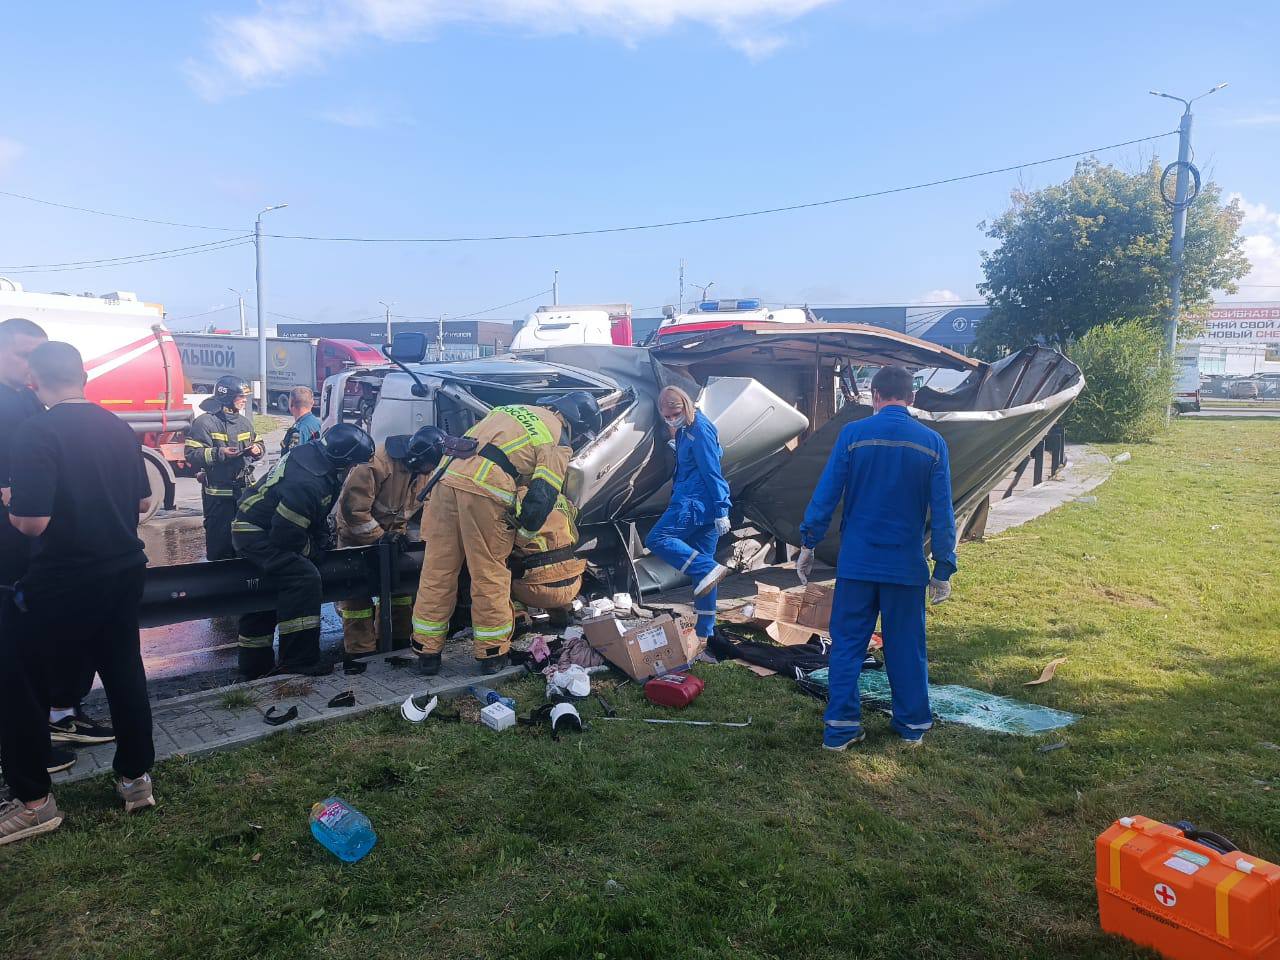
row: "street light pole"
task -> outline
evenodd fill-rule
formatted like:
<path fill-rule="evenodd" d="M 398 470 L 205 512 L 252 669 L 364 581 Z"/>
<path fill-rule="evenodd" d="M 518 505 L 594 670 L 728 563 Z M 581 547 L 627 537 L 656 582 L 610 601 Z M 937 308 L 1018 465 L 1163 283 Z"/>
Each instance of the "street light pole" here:
<path fill-rule="evenodd" d="M 255 249 L 255 270 L 258 354 L 260 382 L 260 412 L 265 415 L 268 409 L 267 370 L 267 349 L 264 311 L 263 257 L 261 223 L 263 214 L 275 210 L 284 208 L 288 204 L 278 204 L 266 208 L 258 213 L 255 223 L 254 241 Z"/>
<path fill-rule="evenodd" d="M 553 281 L 552 294 L 553 306 L 558 306 L 559 301 L 558 292 L 558 277 L 559 271 L 556 269 L 553 273 Z"/>
<path fill-rule="evenodd" d="M 1186 99 L 1157 91 L 1149 91 L 1152 95 L 1177 101 L 1183 104 L 1184 108 L 1179 127 L 1179 147 L 1176 171 L 1175 193 L 1172 203 L 1173 215 L 1170 253 L 1173 270 L 1171 281 L 1171 304 L 1164 331 L 1167 356 L 1171 359 L 1177 355 L 1177 332 L 1181 311 L 1181 291 L 1184 274 L 1184 256 L 1187 210 L 1194 197 L 1188 198 L 1188 189 L 1191 178 L 1191 135 L 1193 116 L 1191 110 L 1192 103 L 1225 87 L 1227 83 L 1221 83 L 1197 97 Z"/>
<path fill-rule="evenodd" d="M 239 332 L 242 337 L 247 336 L 247 329 L 244 308 L 244 298 L 241 292 L 233 288 L 228 288 L 230 292 L 234 293 L 238 296 L 239 317 L 240 327 Z"/>
<path fill-rule="evenodd" d="M 385 307 L 385 321 L 386 325 L 385 342 L 388 347 L 392 344 L 392 326 L 390 310 L 392 306 L 383 301 L 378 302 Z"/>

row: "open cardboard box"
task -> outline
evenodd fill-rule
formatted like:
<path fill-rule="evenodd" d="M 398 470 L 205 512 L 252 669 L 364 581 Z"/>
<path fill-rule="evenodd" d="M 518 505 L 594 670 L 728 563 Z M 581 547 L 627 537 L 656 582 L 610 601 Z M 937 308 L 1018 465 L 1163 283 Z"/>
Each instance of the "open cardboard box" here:
<path fill-rule="evenodd" d="M 704 650 L 706 642 L 695 635 L 691 625 L 665 615 L 630 626 L 608 615 L 582 621 L 585 637 L 590 647 L 634 680 L 641 682 L 685 667 Z"/>
<path fill-rule="evenodd" d="M 828 639 L 834 592 L 832 587 L 814 583 L 784 591 L 768 584 L 757 583 L 757 594 L 754 604 L 753 621 L 764 627 L 767 635 L 781 645 L 796 645 L 806 643 L 813 634 L 817 633 Z"/>

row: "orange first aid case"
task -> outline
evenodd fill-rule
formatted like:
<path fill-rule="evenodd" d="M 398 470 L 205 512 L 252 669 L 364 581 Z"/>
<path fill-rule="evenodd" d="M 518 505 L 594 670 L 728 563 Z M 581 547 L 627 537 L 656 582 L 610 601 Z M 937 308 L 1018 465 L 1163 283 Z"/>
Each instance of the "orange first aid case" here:
<path fill-rule="evenodd" d="M 1121 818 L 1096 840 L 1096 883 L 1102 929 L 1150 947 L 1175 960 L 1280 960 L 1280 867 L 1237 850 L 1228 840 L 1185 823 L 1171 825 L 1140 816 Z"/>

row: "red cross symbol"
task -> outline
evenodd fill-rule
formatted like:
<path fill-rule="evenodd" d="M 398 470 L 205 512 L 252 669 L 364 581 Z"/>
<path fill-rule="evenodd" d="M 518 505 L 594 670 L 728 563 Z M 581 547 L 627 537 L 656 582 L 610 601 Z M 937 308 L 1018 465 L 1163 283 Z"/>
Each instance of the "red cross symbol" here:
<path fill-rule="evenodd" d="M 1161 904 L 1166 907 L 1172 907 L 1176 905 L 1177 899 L 1175 891 L 1165 883 L 1159 883 L 1154 888 L 1154 895 Z"/>

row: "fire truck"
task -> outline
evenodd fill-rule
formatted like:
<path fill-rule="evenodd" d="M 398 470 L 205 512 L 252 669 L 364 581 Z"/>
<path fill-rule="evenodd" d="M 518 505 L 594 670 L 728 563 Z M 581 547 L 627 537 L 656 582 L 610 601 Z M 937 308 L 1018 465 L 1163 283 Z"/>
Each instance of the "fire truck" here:
<path fill-rule="evenodd" d="M 119 291 L 102 294 L 40 293 L 27 292 L 15 281 L 0 277 L 0 319 L 23 317 L 41 325 L 50 339 L 71 343 L 82 353 L 88 378 L 86 398 L 110 410 L 130 425 L 140 437 L 151 485 L 152 514 L 162 505 L 173 508 L 176 470 L 185 470 L 184 439 L 194 414 L 183 402 L 184 381 L 179 352 L 164 322 L 163 306 L 139 301 L 134 293 Z"/>

